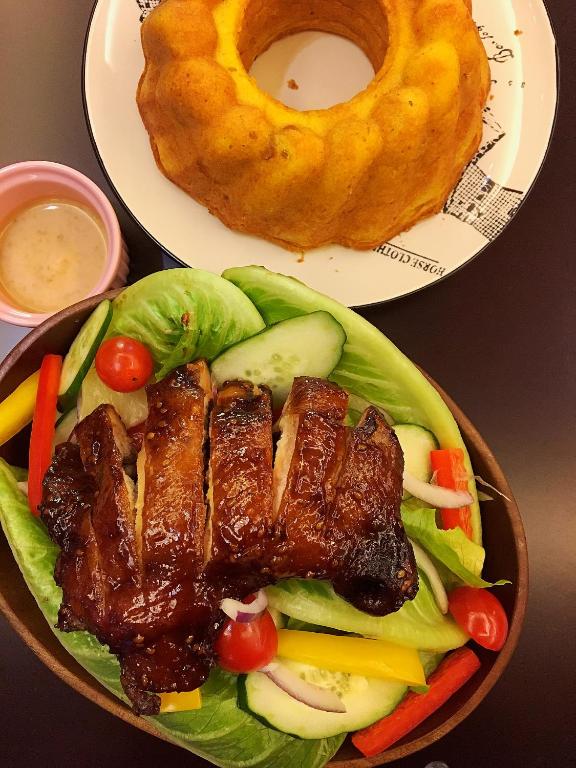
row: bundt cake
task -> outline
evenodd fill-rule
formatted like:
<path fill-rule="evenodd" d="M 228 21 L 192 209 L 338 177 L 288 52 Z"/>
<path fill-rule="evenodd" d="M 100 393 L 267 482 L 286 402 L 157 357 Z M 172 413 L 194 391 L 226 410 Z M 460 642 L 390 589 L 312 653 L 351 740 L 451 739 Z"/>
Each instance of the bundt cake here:
<path fill-rule="evenodd" d="M 490 82 L 487 58 L 471 15 L 469 0 L 165 0 L 151 12 L 141 27 L 145 64 L 136 99 L 160 170 L 232 229 L 258 235 L 297 252 L 333 242 L 364 250 L 379 244 L 439 210 L 480 143 L 483 110 Z M 365 51 L 376 73 L 369 86 L 348 101 L 323 110 L 299 111 L 289 108 L 262 91 L 248 72 L 255 58 L 281 37 L 305 30 L 319 30 L 345 36 Z"/>

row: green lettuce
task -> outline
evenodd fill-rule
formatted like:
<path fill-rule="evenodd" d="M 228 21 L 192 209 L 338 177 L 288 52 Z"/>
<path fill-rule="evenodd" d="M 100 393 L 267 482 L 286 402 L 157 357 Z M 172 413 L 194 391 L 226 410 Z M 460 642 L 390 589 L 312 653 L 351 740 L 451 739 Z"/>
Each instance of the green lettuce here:
<path fill-rule="evenodd" d="M 246 295 L 231 283 L 212 273 L 197 269 L 183 268 L 154 273 L 123 290 L 113 303 L 113 315 L 106 337 L 125 335 L 138 339 L 147 345 L 163 375 L 179 365 L 201 357 L 211 360 L 229 346 L 261 331 L 266 326 L 258 311 Z"/>
<path fill-rule="evenodd" d="M 418 543 L 432 555 L 434 559 L 441 563 L 464 584 L 475 587 L 490 587 L 495 585 L 483 579 L 480 575 L 482 571 L 485 555 L 484 548 L 469 539 L 461 528 L 447 529 L 439 529 L 436 522 L 436 510 L 415 506 L 412 499 L 402 503 L 402 519 L 407 535 Z M 509 582 L 504 581 L 497 581 L 498 586 Z"/>
<path fill-rule="evenodd" d="M 153 356 L 158 380 L 180 365 L 202 357 L 211 360 L 228 347 L 262 330 L 266 326 L 258 311 L 244 293 L 229 282 L 214 274 L 197 269 L 183 268 L 154 273 L 123 290 L 112 304 L 113 315 L 106 337 L 125 335 L 139 340 L 147 346 Z M 108 403 L 114 406 L 127 427 L 132 427 L 146 419 L 148 408 L 144 389 L 129 393 L 115 392 L 102 383 L 93 364 L 83 381 L 78 406 L 80 421 L 102 403 Z"/>
<path fill-rule="evenodd" d="M 397 423 L 417 423 L 433 432 L 442 448 L 460 448 L 464 451 L 465 465 L 469 475 L 469 490 L 474 500 L 471 509 L 474 540 L 481 545 L 481 522 L 474 478 L 469 456 L 454 418 L 438 393 L 413 363 L 381 332 L 352 310 L 304 285 L 296 279 L 268 271 L 262 267 L 252 266 L 228 269 L 222 275 L 248 295 L 268 325 L 285 319 L 319 310 L 329 311 L 343 327 L 347 336 L 342 358 L 330 378 L 351 393 L 385 410 Z"/>
<path fill-rule="evenodd" d="M 419 651 L 418 654 L 423 667 L 425 678 L 427 682 L 432 674 L 437 668 L 445 655 L 444 653 L 437 653 L 425 651 Z M 419 693 L 427 693 L 429 689 L 428 682 L 426 684 L 410 686 L 409 690 Z"/>
<path fill-rule="evenodd" d="M 444 652 L 464 645 L 469 638 L 450 617 L 444 616 L 440 611 L 425 577 L 420 573 L 418 592 L 414 600 L 406 602 L 398 612 L 381 617 L 371 616 L 358 610 L 336 594 L 330 583 L 313 580 L 290 579 L 266 588 L 270 605 L 277 610 L 299 621 L 374 638 L 421 650 Z"/>
<path fill-rule="evenodd" d="M 363 400 L 376 404 L 399 422 L 420 424 L 434 432 L 442 447 L 463 447 L 471 479 L 474 475 L 459 430 L 447 406 L 417 368 L 382 334 L 353 311 L 291 279 L 255 266 L 225 271 L 224 279 L 200 270 L 183 269 L 154 274 L 127 288 L 114 302 L 113 317 L 107 335 L 127 335 L 142 340 L 152 351 L 158 377 L 186 361 L 202 356 L 210 360 L 231 345 L 261 331 L 267 324 L 319 310 L 329 311 L 344 328 L 348 338 L 343 355 L 331 378 L 352 393 L 351 419 Z M 270 729 L 236 706 L 236 677 L 216 669 L 203 687 L 203 708 L 196 712 L 165 714 L 150 719 L 156 729 L 176 743 L 220 766 L 266 768 L 315 768 L 324 765 L 338 749 L 344 737 L 305 742 Z M 295 620 L 372 637 L 378 637 L 425 651 L 440 653 L 465 644 L 469 637 L 449 618 L 441 615 L 425 577 L 421 575 L 418 596 L 394 614 L 380 618 L 365 615 L 336 595 L 328 583 L 300 580 L 285 581 L 268 589 L 271 605 Z M 52 578 L 58 550 L 39 521 L 30 515 L 25 498 L 8 466 L 0 461 L 0 521 L 25 580 L 51 627 L 55 625 L 62 594 Z M 62 633 L 53 629 L 60 642 L 83 667 L 119 698 L 126 700 L 120 685 L 118 660 L 90 634 L 84 632 Z M 474 479 L 468 485 L 475 500 L 471 510 L 476 550 L 461 552 L 451 539 L 430 540 L 435 536 L 423 520 L 408 520 L 414 534 L 444 568 L 444 560 L 480 578 L 481 527 Z M 130 396 L 118 403 L 99 385 L 93 368 L 83 384 L 80 411 L 89 412 L 101 402 L 114 402 L 129 426 L 142 420 L 147 410 L 145 398 Z"/>
<path fill-rule="evenodd" d="M 167 714 L 148 718 L 156 729 L 177 744 L 223 768 L 320 768 L 336 753 L 345 737 L 341 736 L 315 741 L 303 741 L 270 729 L 236 706 L 236 678 L 216 668 L 202 689 L 203 705 L 199 711 Z M 54 583 L 53 574 L 58 548 L 50 539 L 41 521 L 30 514 L 26 498 L 18 487 L 16 477 L 6 463 L 0 460 L 0 522 L 22 574 L 39 607 L 61 643 L 74 658 L 107 689 L 125 701 L 119 679 L 119 667 L 117 659 L 91 635 L 85 632 L 63 633 L 54 628 L 61 600 L 61 589 Z"/>

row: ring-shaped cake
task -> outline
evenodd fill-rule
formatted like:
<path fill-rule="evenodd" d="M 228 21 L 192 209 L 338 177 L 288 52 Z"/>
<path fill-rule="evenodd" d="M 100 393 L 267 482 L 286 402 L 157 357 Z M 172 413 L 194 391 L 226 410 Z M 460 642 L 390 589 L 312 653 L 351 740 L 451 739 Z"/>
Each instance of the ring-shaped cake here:
<path fill-rule="evenodd" d="M 482 129 L 482 114 L 490 84 L 489 65 L 467 0 L 164 0 L 146 19 L 141 27 L 145 64 L 136 99 L 160 170 L 233 230 L 258 235 L 297 252 L 333 242 L 359 249 L 372 248 L 439 210 L 479 145 Z M 261 90 L 249 73 L 253 61 L 275 41 L 303 30 L 319 30 L 347 37 L 366 53 L 376 73 L 369 85 L 348 101 L 323 110 L 299 111 L 288 107 Z"/>

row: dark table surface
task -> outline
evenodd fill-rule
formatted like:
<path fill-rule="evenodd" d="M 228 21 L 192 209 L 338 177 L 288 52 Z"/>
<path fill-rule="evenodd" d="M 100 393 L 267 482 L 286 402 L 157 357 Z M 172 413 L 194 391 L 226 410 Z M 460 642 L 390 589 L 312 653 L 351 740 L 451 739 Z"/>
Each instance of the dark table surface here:
<path fill-rule="evenodd" d="M 507 475 L 520 506 L 528 536 L 531 577 L 530 598 L 525 627 L 518 650 L 498 685 L 481 705 L 460 727 L 430 748 L 396 764 L 401 768 L 437 768 L 436 760 L 452 768 L 550 766 L 574 766 L 576 707 L 574 662 L 576 603 L 574 569 L 576 474 L 576 212 L 574 139 L 576 132 L 574 75 L 573 0 L 549 0 L 548 4 L 560 48 L 563 87 L 554 139 L 536 186 L 510 226 L 479 258 L 445 281 L 412 296 L 368 310 L 364 314 L 450 393 L 484 435 Z M 131 281 L 171 263 L 117 202 L 98 165 L 84 120 L 81 90 L 81 51 L 93 0 L 0 0 L 0 166 L 25 159 L 52 159 L 78 168 L 103 188 L 115 205 L 132 259 Z M 94 767 L 106 765 L 189 766 L 193 756 L 120 722 L 79 695 L 50 673 L 0 618 L 0 764 L 6 768 L 33 764 Z M 0 324 L 0 360 L 25 331 Z"/>

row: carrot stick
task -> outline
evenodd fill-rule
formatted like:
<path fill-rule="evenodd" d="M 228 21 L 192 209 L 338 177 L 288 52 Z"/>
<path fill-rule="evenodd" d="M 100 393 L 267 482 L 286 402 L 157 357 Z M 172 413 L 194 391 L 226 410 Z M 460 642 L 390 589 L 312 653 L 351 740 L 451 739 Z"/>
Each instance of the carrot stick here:
<path fill-rule="evenodd" d="M 352 735 L 352 741 L 362 754 L 367 757 L 376 755 L 382 752 L 407 734 L 439 708 L 460 688 L 465 684 L 480 667 L 480 660 L 471 649 L 464 647 L 447 656 L 428 680 L 429 690 L 422 694 L 410 692 L 392 713 L 378 722 Z"/>
<path fill-rule="evenodd" d="M 468 478 L 464 463 L 464 455 L 461 448 L 449 449 L 434 450 L 430 452 L 431 466 L 436 475 L 436 482 L 439 486 L 455 490 L 468 490 Z M 473 538 L 470 506 L 454 509 L 441 509 L 440 514 L 443 529 L 461 528 L 469 539 Z"/>

